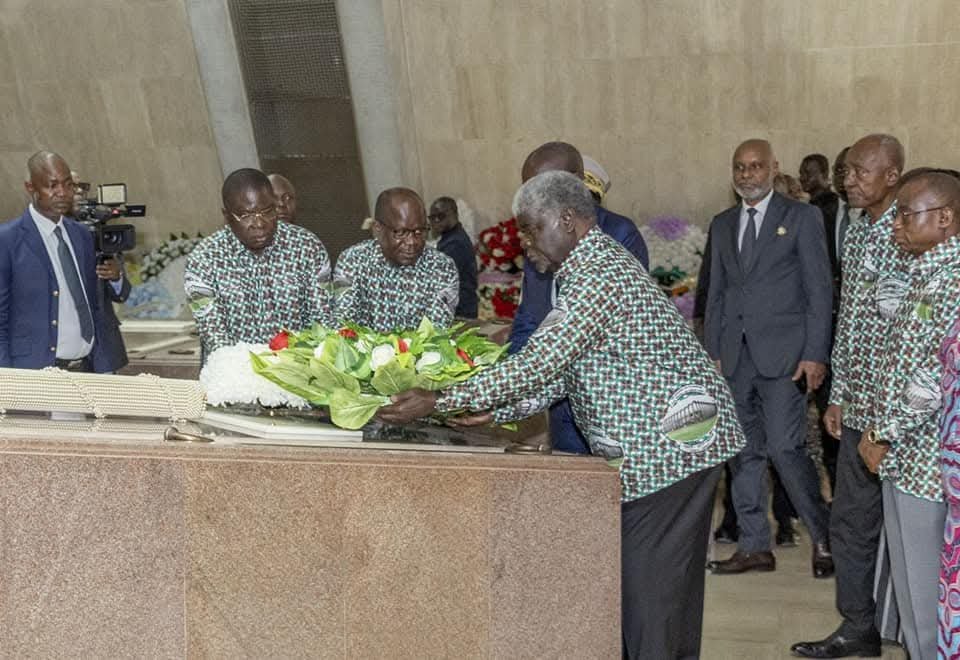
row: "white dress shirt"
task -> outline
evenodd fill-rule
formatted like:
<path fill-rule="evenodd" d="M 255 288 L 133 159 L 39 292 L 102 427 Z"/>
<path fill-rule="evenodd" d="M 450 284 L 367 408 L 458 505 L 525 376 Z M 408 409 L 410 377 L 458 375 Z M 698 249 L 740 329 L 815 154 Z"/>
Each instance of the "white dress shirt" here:
<path fill-rule="evenodd" d="M 773 189 L 771 189 L 766 196 L 753 206 L 748 205 L 745 201 L 741 201 L 741 209 L 739 221 L 738 240 L 738 250 L 742 245 L 743 238 L 749 220 L 748 209 L 753 208 L 757 210 L 754 220 L 756 232 L 756 237 L 759 237 L 760 229 L 773 193 Z"/>
<path fill-rule="evenodd" d="M 54 233 L 57 226 L 63 226 L 59 222 L 55 223 L 39 213 L 31 203 L 29 209 L 31 216 L 39 231 L 45 246 L 58 283 L 58 309 L 56 357 L 60 359 L 73 360 L 83 358 L 90 353 L 95 339 L 88 342 L 83 340 L 76 305 L 66 281 L 58 252 L 58 240 Z M 89 302 L 89 292 L 85 291 L 82 272 L 76 258 L 76 254 L 67 231 L 63 228 L 61 234 L 71 254 L 92 314 L 92 306 Z"/>

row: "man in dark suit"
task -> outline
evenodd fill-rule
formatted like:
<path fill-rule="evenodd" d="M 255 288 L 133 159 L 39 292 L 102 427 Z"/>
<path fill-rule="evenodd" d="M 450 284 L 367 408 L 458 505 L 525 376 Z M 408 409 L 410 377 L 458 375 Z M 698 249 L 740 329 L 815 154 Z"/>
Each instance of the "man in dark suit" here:
<path fill-rule="evenodd" d="M 778 166 L 769 143 L 764 140 L 748 140 L 738 147 L 733 158 L 733 186 L 744 201 L 714 218 L 711 235 L 711 269 L 705 325 L 705 346 L 728 381 L 736 401 L 739 419 L 747 438 L 747 447 L 732 461 L 733 497 L 740 528 L 738 551 L 729 559 L 709 563 L 715 573 L 739 573 L 751 570 L 775 570 L 767 514 L 766 466 L 769 458 L 777 469 L 789 497 L 813 539 L 813 576 L 826 577 L 834 572 L 828 538 L 828 511 L 821 496 L 816 469 L 806 450 L 806 393 L 821 386 L 828 357 L 831 316 L 831 278 L 824 231 L 819 212 L 810 205 L 793 201 L 771 190 Z"/>
<path fill-rule="evenodd" d="M 74 182 L 65 160 L 55 153 L 42 150 L 28 160 L 29 180 L 24 185 L 32 201 L 21 217 L 0 225 L 0 367 L 36 369 L 53 366 L 76 371 L 111 372 L 120 367 L 106 340 L 106 321 L 97 291 L 102 279 L 117 280 L 116 293 L 120 294 L 120 268 L 115 262 L 98 270 L 91 232 L 68 216 L 73 204 Z"/>
<path fill-rule="evenodd" d="M 510 333 L 510 355 L 520 351 L 554 305 L 556 294 L 552 272 L 540 273 L 529 260 L 525 260 L 520 303 Z M 563 142 L 550 142 L 542 145 L 528 155 L 522 167 L 521 176 L 523 183 L 543 172 L 552 171 L 566 171 L 584 180 L 584 168 L 582 155 L 574 146 Z M 572 411 L 568 400 L 562 400 L 551 407 L 549 413 L 549 428 L 552 447 L 556 450 L 574 453 L 590 453 L 586 439 L 574 422 Z M 648 254 L 646 245 L 634 222 L 628 218 L 609 211 L 598 204 L 597 209 L 597 227 L 620 243 L 640 261 L 644 269 L 648 269 Z"/>
<path fill-rule="evenodd" d="M 431 205 L 428 216 L 432 234 L 438 239 L 436 249 L 450 257 L 456 263 L 459 279 L 459 300 L 455 314 L 456 318 L 476 319 L 478 310 L 477 274 L 477 261 L 472 239 L 460 222 L 457 204 L 453 198 L 445 196 L 436 199 Z"/>

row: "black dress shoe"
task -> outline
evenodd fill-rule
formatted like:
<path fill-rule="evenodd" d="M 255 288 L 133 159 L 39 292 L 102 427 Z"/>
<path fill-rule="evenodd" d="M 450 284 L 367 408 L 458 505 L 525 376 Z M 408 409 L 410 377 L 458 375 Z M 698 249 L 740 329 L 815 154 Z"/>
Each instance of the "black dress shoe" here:
<path fill-rule="evenodd" d="M 736 544 L 738 539 L 738 532 L 736 528 L 730 529 L 724 526 L 719 526 L 714 533 L 714 541 L 719 544 Z"/>
<path fill-rule="evenodd" d="M 825 541 L 813 544 L 812 569 L 814 578 L 827 578 L 834 575 L 834 564 L 832 558 L 829 543 Z"/>
<path fill-rule="evenodd" d="M 716 560 L 708 562 L 707 567 L 715 574 L 738 574 L 750 571 L 767 572 L 774 571 L 776 567 L 775 556 L 769 551 L 750 553 L 742 552 L 738 550 L 728 560 Z"/>
<path fill-rule="evenodd" d="M 790 522 L 778 525 L 777 531 L 775 535 L 775 545 L 782 547 L 796 547 L 798 544 L 796 531 Z"/>
<path fill-rule="evenodd" d="M 797 643 L 791 646 L 791 651 L 795 656 L 813 658 L 838 658 L 854 656 L 859 657 L 881 657 L 881 641 L 878 633 L 867 637 L 845 637 L 840 632 L 836 632 L 824 640 Z"/>

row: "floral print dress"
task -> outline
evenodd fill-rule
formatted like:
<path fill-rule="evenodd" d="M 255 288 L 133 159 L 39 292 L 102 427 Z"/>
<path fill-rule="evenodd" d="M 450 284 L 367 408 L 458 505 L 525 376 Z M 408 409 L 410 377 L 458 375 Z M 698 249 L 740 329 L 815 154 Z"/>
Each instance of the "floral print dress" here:
<path fill-rule="evenodd" d="M 940 424 L 942 455 L 942 478 L 944 495 L 948 507 L 941 558 L 938 617 L 939 628 L 938 645 L 938 657 L 945 659 L 960 658 L 960 319 L 953 326 L 942 345 L 940 356 L 944 368 L 941 383 L 943 398 L 943 411 Z"/>

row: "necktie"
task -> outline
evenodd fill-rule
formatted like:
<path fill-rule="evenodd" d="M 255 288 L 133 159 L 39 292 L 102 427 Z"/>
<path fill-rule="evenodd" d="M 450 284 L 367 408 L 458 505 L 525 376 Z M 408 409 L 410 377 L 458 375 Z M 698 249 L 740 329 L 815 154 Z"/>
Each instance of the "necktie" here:
<path fill-rule="evenodd" d="M 741 243 L 740 252 L 741 265 L 744 271 L 748 271 L 751 265 L 756 243 L 756 228 L 755 217 L 758 212 L 755 208 L 748 208 L 747 211 L 749 217 L 746 226 Z"/>
<path fill-rule="evenodd" d="M 839 225 L 837 244 L 837 260 L 840 261 L 842 257 L 842 250 L 845 237 L 850 221 L 849 210 L 849 206 L 844 205 L 844 212 Z"/>
<path fill-rule="evenodd" d="M 68 247 L 64 241 L 60 224 L 53 230 L 57 240 L 57 251 L 64 277 L 75 306 L 79 320 L 82 338 L 86 343 L 94 338 L 94 325 L 90 309 L 82 287 L 75 263 Z"/>

